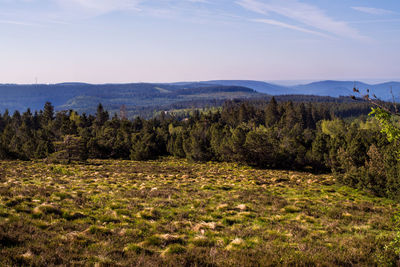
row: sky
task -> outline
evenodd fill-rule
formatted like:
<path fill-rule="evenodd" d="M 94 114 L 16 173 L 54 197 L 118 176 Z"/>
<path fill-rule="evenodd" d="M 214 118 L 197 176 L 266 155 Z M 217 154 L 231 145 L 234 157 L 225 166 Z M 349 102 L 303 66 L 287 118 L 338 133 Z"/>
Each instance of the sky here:
<path fill-rule="evenodd" d="M 82 82 L 97 83 L 157 82 L 192 81 L 222 79 L 247 79 L 268 81 L 315 80 L 400 80 L 400 1 L 396 0 L 224 0 L 24 0 L 0 0 L 0 83 L 36 83 Z"/>

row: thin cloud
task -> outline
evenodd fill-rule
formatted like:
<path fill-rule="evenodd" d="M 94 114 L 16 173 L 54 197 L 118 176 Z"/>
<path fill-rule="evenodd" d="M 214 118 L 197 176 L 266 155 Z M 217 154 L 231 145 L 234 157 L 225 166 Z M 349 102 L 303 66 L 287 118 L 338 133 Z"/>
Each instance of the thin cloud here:
<path fill-rule="evenodd" d="M 133 14 L 139 12 L 144 16 L 175 20 L 183 19 L 202 23 L 217 19 L 221 20 L 221 18 L 226 16 L 220 12 L 217 12 L 213 9 L 207 8 L 207 6 L 214 3 L 209 0 L 114 0 L 0 0 L 0 19 L 14 21 L 40 22 L 42 24 L 49 24 L 53 23 L 62 24 L 69 24 L 78 21 L 90 19 L 99 16 L 114 12 L 130 12 Z M 21 5 L 21 3 L 27 3 L 29 1 L 29 5 Z"/>
<path fill-rule="evenodd" d="M 385 23 L 400 22 L 400 18 L 398 19 L 383 19 L 367 20 L 351 21 L 347 21 L 347 23 L 352 24 L 356 24 L 373 23 Z"/>
<path fill-rule="evenodd" d="M 6 20 L 0 20 L 0 24 L 10 24 L 14 25 L 27 26 L 39 26 L 39 24 L 30 23 L 22 21 L 18 21 Z"/>
<path fill-rule="evenodd" d="M 269 19 L 254 19 L 251 21 L 263 23 L 267 24 L 281 27 L 289 29 L 307 33 L 316 35 L 327 38 L 332 39 L 334 39 L 332 37 L 326 34 L 319 32 L 311 30 L 294 25 L 288 24 L 280 21 Z"/>
<path fill-rule="evenodd" d="M 396 13 L 390 10 L 383 9 L 370 7 L 358 6 L 353 7 L 351 8 L 357 11 L 373 15 L 386 15 L 392 14 Z"/>
<path fill-rule="evenodd" d="M 297 0 L 269 0 L 262 2 L 254 0 L 238 0 L 236 3 L 248 10 L 261 14 L 267 15 L 271 13 L 285 17 L 296 22 L 321 31 L 343 37 L 362 40 L 367 40 L 368 38 L 362 35 L 355 29 L 351 27 L 345 22 L 336 20 L 327 15 L 325 12 L 316 6 L 304 3 Z"/>
<path fill-rule="evenodd" d="M 189 2 L 196 3 L 208 3 L 206 4 L 210 3 L 208 0 L 188 0 Z"/>
<path fill-rule="evenodd" d="M 33 26 L 41 26 L 49 24 L 68 24 L 74 21 L 91 18 L 112 12 L 119 11 L 139 11 L 138 5 L 147 0 L 0 0 L 0 19 L 2 24 L 26 25 Z"/>
<path fill-rule="evenodd" d="M 88 11 L 92 11 L 92 12 L 101 14 L 102 13 L 107 13 L 120 10 L 137 10 L 138 4 L 143 1 L 137 0 L 56 0 L 59 5 L 64 8 L 77 8 L 84 9 Z"/>
<path fill-rule="evenodd" d="M 244 8 L 251 11 L 262 14 L 267 15 L 268 11 L 268 9 L 266 8 L 264 3 L 256 2 L 258 1 L 248 0 L 241 0 L 236 2 L 238 4 Z"/>

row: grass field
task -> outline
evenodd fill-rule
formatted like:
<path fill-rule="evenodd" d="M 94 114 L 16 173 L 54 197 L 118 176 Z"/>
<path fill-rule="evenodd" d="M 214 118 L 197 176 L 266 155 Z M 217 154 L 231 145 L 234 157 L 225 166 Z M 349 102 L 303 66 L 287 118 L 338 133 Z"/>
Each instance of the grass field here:
<path fill-rule="evenodd" d="M 80 165 L 56 165 L 40 162 L 0 161 L 0 266 L 30 265 L 34 266 L 57 265 L 96 266 L 248 266 L 304 265 L 311 266 L 387 265 L 394 264 L 396 260 L 393 250 L 384 247 L 392 241 L 395 234 L 392 218 L 399 206 L 390 200 L 375 197 L 348 187 L 338 185 L 330 175 L 317 175 L 297 172 L 261 170 L 225 163 L 208 163 L 200 164 L 168 158 L 158 161 L 141 162 L 106 160 L 98 160 Z"/>

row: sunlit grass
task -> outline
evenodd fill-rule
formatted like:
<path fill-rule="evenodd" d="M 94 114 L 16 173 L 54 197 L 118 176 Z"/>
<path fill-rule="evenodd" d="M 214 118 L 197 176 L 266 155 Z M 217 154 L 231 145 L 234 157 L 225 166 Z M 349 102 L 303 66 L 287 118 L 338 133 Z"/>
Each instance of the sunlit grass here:
<path fill-rule="evenodd" d="M 141 162 L 108 160 L 96 160 L 80 165 L 56 165 L 39 162 L 0 161 L 0 265 L 108 264 L 153 266 L 166 265 L 212 265 L 217 266 L 294 265 L 370 265 L 395 263 L 396 258 L 393 252 L 384 248 L 394 237 L 392 217 L 398 205 L 394 202 L 346 187 L 338 185 L 330 175 L 314 175 L 309 173 L 266 170 L 260 170 L 228 163 L 207 163 L 201 164 L 168 158 L 158 161 Z"/>

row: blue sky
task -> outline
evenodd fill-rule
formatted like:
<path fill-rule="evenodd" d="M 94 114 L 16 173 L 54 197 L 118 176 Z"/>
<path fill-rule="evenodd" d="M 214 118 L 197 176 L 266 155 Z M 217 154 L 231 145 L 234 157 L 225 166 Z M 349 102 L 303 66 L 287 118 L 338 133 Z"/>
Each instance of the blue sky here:
<path fill-rule="evenodd" d="M 217 1 L 207 0 L 0 0 L 0 83 L 34 83 L 37 76 L 40 83 L 52 83 L 74 81 L 97 83 L 114 82 L 163 82 L 220 79 L 291 80 L 319 80 L 330 79 L 353 80 L 400 80 L 400 2 L 396 0 L 373 1 L 369 0 L 221 0 Z"/>

